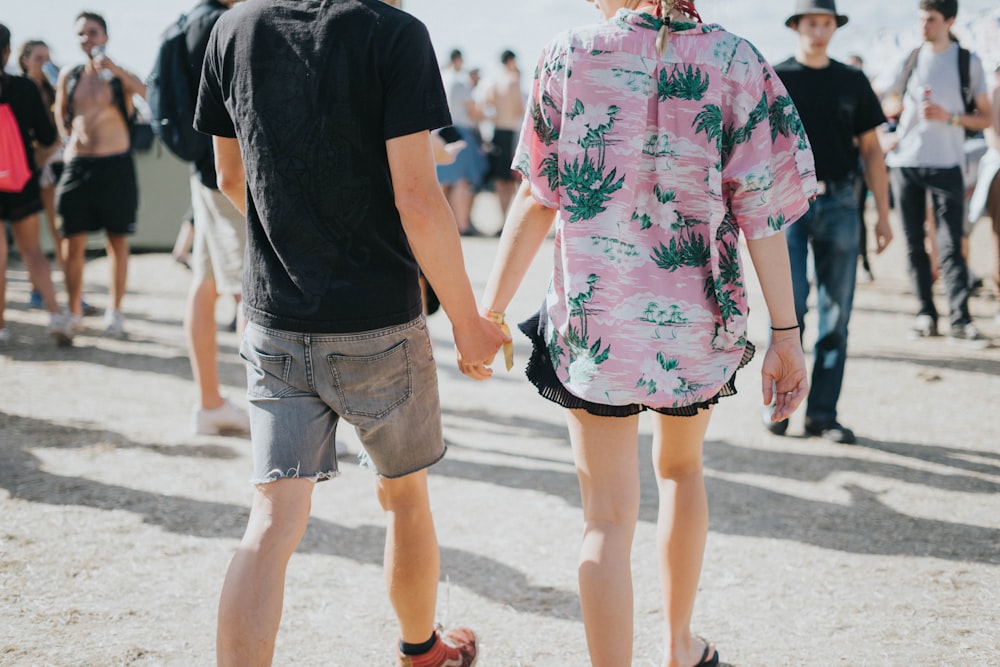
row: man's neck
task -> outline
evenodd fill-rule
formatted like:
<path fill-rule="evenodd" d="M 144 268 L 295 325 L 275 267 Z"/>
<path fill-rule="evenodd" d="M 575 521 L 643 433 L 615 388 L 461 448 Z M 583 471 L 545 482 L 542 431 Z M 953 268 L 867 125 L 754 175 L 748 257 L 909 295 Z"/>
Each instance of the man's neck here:
<path fill-rule="evenodd" d="M 944 52 L 951 48 L 953 42 L 948 34 L 944 37 L 933 41 L 926 42 L 930 45 L 933 52 L 939 54 Z"/>
<path fill-rule="evenodd" d="M 797 49 L 795 56 L 795 60 L 799 63 L 807 67 L 815 69 L 821 69 L 830 65 L 830 59 L 825 50 L 821 51 L 806 51 L 803 49 Z"/>

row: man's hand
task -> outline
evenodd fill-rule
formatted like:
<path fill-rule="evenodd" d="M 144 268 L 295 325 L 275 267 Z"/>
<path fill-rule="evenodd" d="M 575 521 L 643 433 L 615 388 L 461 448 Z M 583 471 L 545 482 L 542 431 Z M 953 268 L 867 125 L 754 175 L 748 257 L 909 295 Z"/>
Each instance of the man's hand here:
<path fill-rule="evenodd" d="M 479 316 L 461 325 L 453 325 L 453 333 L 456 345 L 458 366 L 462 373 L 475 380 L 485 380 L 492 376 L 492 370 L 489 366 L 504 343 L 510 342 L 510 338 L 502 333 L 499 325 L 486 318 Z"/>
<path fill-rule="evenodd" d="M 951 118 L 951 114 L 939 105 L 925 100 L 921 108 L 922 117 L 926 120 L 941 122 L 950 122 Z"/>
<path fill-rule="evenodd" d="M 774 405 L 771 417 L 772 422 L 782 421 L 789 418 L 806 396 L 808 389 L 806 369 L 798 329 L 787 332 L 773 332 L 772 341 L 766 353 L 762 367 L 762 383 L 763 405 Z"/>
<path fill-rule="evenodd" d="M 880 217 L 877 222 L 875 227 L 876 243 L 876 253 L 881 254 L 890 244 L 893 239 L 893 233 L 888 218 Z"/>

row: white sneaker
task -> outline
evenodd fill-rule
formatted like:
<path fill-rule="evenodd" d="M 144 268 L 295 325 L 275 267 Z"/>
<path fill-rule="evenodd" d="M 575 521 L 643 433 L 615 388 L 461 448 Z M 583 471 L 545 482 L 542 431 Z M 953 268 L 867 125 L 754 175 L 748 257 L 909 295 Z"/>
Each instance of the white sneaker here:
<path fill-rule="evenodd" d="M 105 311 L 104 320 L 104 335 L 109 337 L 118 338 L 125 338 L 126 334 L 124 324 L 124 317 L 121 311 L 109 308 Z"/>
<path fill-rule="evenodd" d="M 67 313 L 53 313 L 50 317 L 50 321 L 46 332 L 51 336 L 58 346 L 62 347 L 71 346 L 74 334 L 72 316 Z"/>
<path fill-rule="evenodd" d="M 921 314 L 916 317 L 911 330 L 914 336 L 922 338 L 925 337 L 934 337 L 938 336 L 938 332 L 937 323 L 934 318 L 929 315 Z"/>
<path fill-rule="evenodd" d="M 9 330 L 5 327 L 0 327 L 0 347 L 6 347 L 10 339 L 10 334 Z"/>
<path fill-rule="evenodd" d="M 211 409 L 196 407 L 193 413 L 194 430 L 197 434 L 206 435 L 220 435 L 226 433 L 249 433 L 250 427 L 250 421 L 247 412 L 232 404 L 228 399 L 224 399 L 223 405 L 217 408 Z"/>
<path fill-rule="evenodd" d="M 78 334 L 82 334 L 85 330 L 85 326 L 82 315 L 76 315 L 71 313 L 69 316 L 70 318 L 70 324 L 72 331 L 74 335 Z"/>

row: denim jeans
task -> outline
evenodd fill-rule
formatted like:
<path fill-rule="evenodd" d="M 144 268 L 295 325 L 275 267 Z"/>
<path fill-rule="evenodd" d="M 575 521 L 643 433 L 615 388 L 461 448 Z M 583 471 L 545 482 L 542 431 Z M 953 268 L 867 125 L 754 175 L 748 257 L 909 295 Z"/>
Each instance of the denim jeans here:
<path fill-rule="evenodd" d="M 812 245 L 817 291 L 818 328 L 810 390 L 805 415 L 810 421 L 825 422 L 837 420 L 836 408 L 842 386 L 847 352 L 848 329 L 855 288 L 859 240 L 858 212 L 852 178 L 834 183 L 827 183 L 827 193 L 818 197 L 803 217 L 784 231 L 789 251 L 796 313 L 801 335 L 805 334 L 804 323 L 810 289 L 808 270 L 808 248 Z"/>
<path fill-rule="evenodd" d="M 971 321 L 968 305 L 970 293 L 968 270 L 961 248 L 964 231 L 964 183 L 960 167 L 944 168 L 904 168 L 891 169 L 891 180 L 900 212 L 908 248 L 909 268 L 912 285 L 919 302 L 919 314 L 931 316 L 937 322 L 938 314 L 933 301 L 931 267 L 925 243 L 926 197 L 930 193 L 936 225 L 940 270 L 948 300 L 951 328 L 959 328 Z"/>

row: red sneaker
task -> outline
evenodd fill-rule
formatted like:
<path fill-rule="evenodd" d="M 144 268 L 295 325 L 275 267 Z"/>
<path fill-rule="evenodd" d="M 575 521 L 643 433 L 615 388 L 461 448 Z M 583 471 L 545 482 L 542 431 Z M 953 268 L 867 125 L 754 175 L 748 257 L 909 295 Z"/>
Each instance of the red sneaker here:
<path fill-rule="evenodd" d="M 438 640 L 430 651 L 424 654 L 413 656 L 405 656 L 396 648 L 399 667 L 473 667 L 477 660 L 477 646 L 476 637 L 471 629 L 460 627 L 443 632 L 439 629 L 435 631 Z"/>

